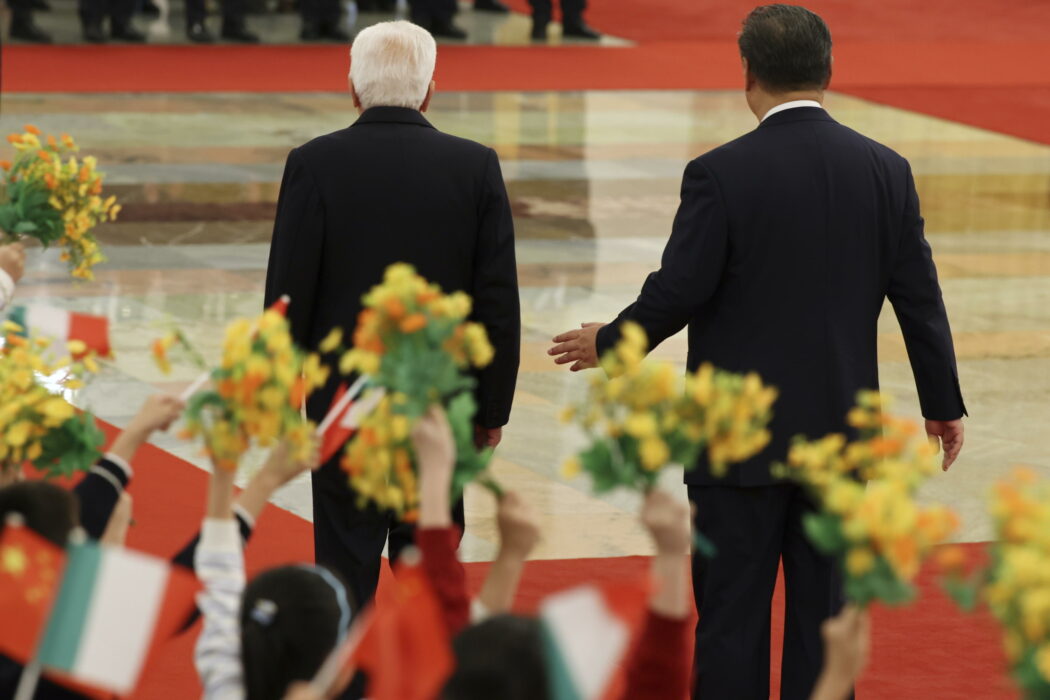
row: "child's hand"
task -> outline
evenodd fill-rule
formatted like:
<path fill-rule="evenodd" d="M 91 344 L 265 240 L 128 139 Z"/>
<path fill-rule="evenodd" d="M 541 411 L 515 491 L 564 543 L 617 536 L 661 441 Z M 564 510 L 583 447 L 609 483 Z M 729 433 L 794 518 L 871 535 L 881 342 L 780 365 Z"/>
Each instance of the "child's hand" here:
<path fill-rule="evenodd" d="M 654 490 L 646 495 L 641 514 L 641 521 L 654 540 L 658 554 L 683 555 L 690 549 L 692 535 L 689 506 L 677 500 L 665 491 Z"/>
<path fill-rule="evenodd" d="M 845 696 L 853 686 L 867 664 L 870 650 L 870 617 L 867 611 L 862 610 L 848 604 L 839 615 L 826 621 L 821 628 L 824 641 L 824 681 Z"/>
<path fill-rule="evenodd" d="M 450 478 L 455 463 L 456 451 L 451 429 L 444 411 L 440 406 L 432 406 L 413 429 L 411 437 L 422 474 L 446 475 Z"/>
<path fill-rule="evenodd" d="M 286 442 L 281 442 L 271 452 L 262 470 L 267 473 L 274 481 L 274 487 L 282 486 L 306 471 L 316 470 L 320 463 L 319 445 L 315 441 L 311 447 L 309 459 L 301 460 L 295 460 L 292 447 Z"/>
<path fill-rule="evenodd" d="M 540 528 L 537 520 L 527 502 L 517 492 L 508 492 L 499 500 L 497 518 L 500 535 L 500 554 L 523 560 L 527 558 L 540 540 Z"/>
<path fill-rule="evenodd" d="M 17 242 L 0 246 L 0 269 L 3 269 L 11 278 L 16 284 L 23 276 L 26 256 L 23 244 Z"/>
<path fill-rule="evenodd" d="M 134 431 L 148 435 L 157 430 L 165 431 L 176 421 L 185 409 L 185 403 L 173 396 L 162 394 L 154 394 L 147 399 L 139 412 L 126 429 L 130 432 Z"/>

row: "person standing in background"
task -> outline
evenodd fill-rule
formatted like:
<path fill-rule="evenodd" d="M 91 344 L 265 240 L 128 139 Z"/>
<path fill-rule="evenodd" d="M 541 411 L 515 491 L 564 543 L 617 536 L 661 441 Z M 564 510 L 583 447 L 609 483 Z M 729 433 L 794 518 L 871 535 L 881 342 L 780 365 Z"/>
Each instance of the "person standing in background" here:
<path fill-rule="evenodd" d="M 221 32 L 221 37 L 227 40 L 240 43 L 259 43 L 259 37 L 246 28 L 245 17 L 247 8 L 244 0 L 222 0 L 222 10 L 223 16 Z M 214 36 L 209 32 L 205 24 L 206 14 L 205 0 L 186 0 L 187 38 L 191 41 L 197 43 L 210 43 L 215 40 Z"/>
<path fill-rule="evenodd" d="M 144 43 L 147 36 L 133 27 L 132 20 L 135 9 L 135 0 L 79 0 L 78 10 L 81 21 L 84 40 L 89 43 L 105 43 L 110 39 L 132 43 Z M 108 17 L 110 30 L 108 38 L 103 25 Z"/>
<path fill-rule="evenodd" d="M 467 33 L 452 21 L 458 9 L 457 0 L 409 0 L 411 11 L 411 21 L 427 30 L 435 37 L 447 39 L 462 40 L 467 39 Z"/>
<path fill-rule="evenodd" d="M 300 0 L 299 6 L 302 19 L 302 25 L 300 39 L 304 41 L 327 41 L 345 43 L 349 43 L 353 36 L 341 27 L 342 11 L 339 0 Z"/>
<path fill-rule="evenodd" d="M 586 6 L 586 0 L 560 0 L 563 32 L 563 37 L 593 40 L 600 39 L 601 33 L 585 23 L 583 16 Z M 532 24 L 531 39 L 536 40 L 545 40 L 547 36 L 547 30 L 553 15 L 553 0 L 529 0 L 532 11 Z"/>
<path fill-rule="evenodd" d="M 31 43 L 48 44 L 52 42 L 52 37 L 35 23 L 33 15 L 34 10 L 43 9 L 51 9 L 41 0 L 7 0 L 11 13 L 10 38 Z"/>

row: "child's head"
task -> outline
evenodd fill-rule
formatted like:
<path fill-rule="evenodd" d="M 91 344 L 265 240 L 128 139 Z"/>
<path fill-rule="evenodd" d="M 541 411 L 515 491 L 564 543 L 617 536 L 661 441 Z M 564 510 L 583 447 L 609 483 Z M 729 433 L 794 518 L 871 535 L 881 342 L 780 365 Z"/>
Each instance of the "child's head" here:
<path fill-rule="evenodd" d="M 335 646 L 344 639 L 350 623 L 352 602 L 343 583 L 325 568 L 308 565 L 292 565 L 271 569 L 256 576 L 245 588 L 242 599 L 241 617 L 242 659 L 244 670 L 246 696 L 248 700 L 281 700 L 291 682 L 311 680 Z"/>
<path fill-rule="evenodd" d="M 79 522 L 79 509 L 77 500 L 70 492 L 49 482 L 39 481 L 21 481 L 0 488 L 0 530 L 9 515 L 17 514 L 22 517 L 26 526 L 58 546 L 65 546 L 70 533 Z"/>
<path fill-rule="evenodd" d="M 546 700 L 549 696 L 546 662 L 544 657 L 541 626 L 539 620 L 512 615 L 500 615 L 468 628 L 459 634 L 452 644 L 456 660 L 456 669 L 442 691 L 441 700 L 489 700 L 496 697 L 502 700 Z"/>

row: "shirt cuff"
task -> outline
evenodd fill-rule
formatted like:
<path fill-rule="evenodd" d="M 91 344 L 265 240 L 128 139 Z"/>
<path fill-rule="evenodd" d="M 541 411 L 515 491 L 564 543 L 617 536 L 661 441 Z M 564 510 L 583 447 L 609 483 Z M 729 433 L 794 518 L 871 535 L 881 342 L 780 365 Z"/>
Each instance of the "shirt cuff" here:
<path fill-rule="evenodd" d="M 104 458 L 122 470 L 129 481 L 133 475 L 133 471 L 129 463 L 122 458 L 113 453 L 105 453 Z"/>
<path fill-rule="evenodd" d="M 200 540 L 198 549 L 213 552 L 229 552 L 240 553 L 242 549 L 242 543 L 238 525 L 236 519 L 232 518 L 227 519 L 205 518 L 202 523 Z"/>
<path fill-rule="evenodd" d="M 15 292 L 15 283 L 12 277 L 4 270 L 0 268 L 0 309 L 4 309 L 9 304 L 13 297 Z"/>

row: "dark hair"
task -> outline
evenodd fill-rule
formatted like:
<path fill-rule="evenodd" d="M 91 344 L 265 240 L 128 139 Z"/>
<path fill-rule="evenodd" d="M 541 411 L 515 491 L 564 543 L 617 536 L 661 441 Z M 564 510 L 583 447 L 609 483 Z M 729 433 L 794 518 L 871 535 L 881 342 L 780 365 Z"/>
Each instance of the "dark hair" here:
<path fill-rule="evenodd" d="M 0 488 L 0 531 L 10 514 L 21 514 L 26 526 L 58 546 L 64 547 L 71 532 L 79 523 L 79 509 L 77 500 L 70 492 L 52 483 L 41 481 L 23 481 Z"/>
<path fill-rule="evenodd" d="M 773 4 L 756 7 L 744 20 L 738 43 L 741 54 L 747 61 L 749 71 L 767 89 L 777 92 L 818 88 L 823 88 L 830 78 L 832 40 L 827 26 L 818 15 L 801 6 Z"/>
<path fill-rule="evenodd" d="M 344 585 L 327 569 L 305 565 L 292 565 L 270 569 L 256 576 L 246 587 L 242 596 L 240 618 L 242 655 L 246 700 L 282 700 L 290 683 L 311 680 L 344 634 L 349 623 L 352 606 Z"/>
<path fill-rule="evenodd" d="M 456 659 L 456 669 L 445 685 L 441 696 L 442 700 L 547 700 L 550 695 L 541 626 L 539 620 L 511 615 L 500 615 L 468 628 L 459 634 L 453 642 L 453 649 Z"/>

